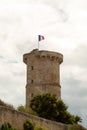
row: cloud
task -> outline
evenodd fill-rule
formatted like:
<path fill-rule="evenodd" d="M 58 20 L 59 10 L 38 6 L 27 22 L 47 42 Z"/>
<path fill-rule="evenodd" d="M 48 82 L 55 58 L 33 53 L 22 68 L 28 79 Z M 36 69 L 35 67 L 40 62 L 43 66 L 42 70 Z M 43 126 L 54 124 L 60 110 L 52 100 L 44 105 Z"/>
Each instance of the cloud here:
<path fill-rule="evenodd" d="M 87 104 L 86 106 L 87 94 L 87 88 L 86 83 L 87 85 L 87 80 L 79 79 L 78 80 L 78 76 L 77 78 L 74 73 L 70 72 L 72 73 L 68 73 L 68 71 L 66 72 L 66 76 L 63 75 L 65 75 L 65 71 L 63 70 L 64 72 L 62 74 L 62 81 L 61 79 L 62 84 L 61 82 L 62 88 L 62 99 L 66 102 L 64 103 L 68 104 L 69 108 L 68 109 L 72 114 L 81 116 L 83 120 L 83 123 L 86 127 L 86 123 L 85 120 L 87 115 L 86 114 Z M 81 76 L 80 74 L 80 79 L 84 74 L 84 72 Z M 86 76 L 87 78 L 87 75 Z"/>
<path fill-rule="evenodd" d="M 26 75 L 25 72 L 27 71 L 24 71 L 25 67 L 23 67 L 22 63 L 18 63 L 12 62 L 14 63 L 8 62 L 6 62 L 0 61 L 0 91 L 1 89 L 0 94 L 0 99 L 2 99 L 4 101 L 14 105 L 15 105 L 17 108 L 18 104 L 23 104 L 21 103 L 25 104 L 25 80 L 23 79 L 26 79 Z"/>
<path fill-rule="evenodd" d="M 81 116 L 83 120 L 83 123 L 86 127 L 85 119 L 87 115 L 85 114 L 84 116 L 84 113 L 86 113 L 87 105 L 86 106 L 87 95 L 86 97 L 87 93 L 87 66 L 86 68 L 87 64 L 86 59 L 87 45 L 85 44 L 79 44 L 79 46 L 78 46 L 69 53 L 67 55 L 67 52 L 64 58 L 64 62 L 61 67 L 61 77 L 62 93 L 62 97 L 65 102 L 69 105 L 69 111 L 73 112 L 72 113 L 77 115 L 77 114 Z"/>
<path fill-rule="evenodd" d="M 87 45 L 85 44 L 79 44 L 79 46 L 78 46 L 68 55 L 66 55 L 67 61 L 65 59 L 65 64 L 68 65 L 70 65 L 74 67 L 75 66 L 77 66 L 86 70 L 87 63 L 86 58 L 87 60 L 87 54 L 86 56 L 87 50 Z"/>

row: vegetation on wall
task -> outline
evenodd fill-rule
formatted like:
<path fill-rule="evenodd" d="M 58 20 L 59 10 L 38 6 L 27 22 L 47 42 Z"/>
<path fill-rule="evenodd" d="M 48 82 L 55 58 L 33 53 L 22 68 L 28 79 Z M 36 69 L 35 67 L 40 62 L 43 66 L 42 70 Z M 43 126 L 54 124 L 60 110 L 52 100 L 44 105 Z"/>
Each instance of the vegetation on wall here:
<path fill-rule="evenodd" d="M 30 120 L 26 120 L 26 121 L 23 126 L 23 130 L 46 130 L 44 127 L 36 125 L 35 127 L 35 124 Z M 71 125 L 68 127 L 68 130 L 86 130 L 83 126 L 75 124 Z M 11 128 L 13 127 L 9 124 L 11 123 L 6 123 L 2 125 L 0 129 L 1 130 L 17 130 L 15 128 Z"/>
<path fill-rule="evenodd" d="M 26 120 L 26 121 L 23 125 L 23 130 L 46 130 L 46 129 L 42 127 L 37 125 L 35 127 L 35 124 L 30 120 Z M 13 129 L 10 123 L 6 123 L 2 124 L 2 125 L 0 129 L 1 130 L 16 130 L 14 127 Z"/>
<path fill-rule="evenodd" d="M 42 127 L 37 125 L 38 126 L 35 126 L 34 130 L 46 130 L 46 129 Z"/>
<path fill-rule="evenodd" d="M 1 130 L 17 130 L 13 128 L 12 127 L 10 124 L 11 123 L 6 123 L 2 125 L 0 129 Z"/>
<path fill-rule="evenodd" d="M 42 127 L 37 125 L 35 127 L 35 125 L 31 120 L 27 120 L 24 124 L 23 126 L 24 130 L 46 130 L 46 129 Z"/>
<path fill-rule="evenodd" d="M 38 116 L 51 120 L 58 121 L 56 122 L 61 122 L 67 124 L 75 124 L 73 123 L 77 124 L 77 123 L 82 121 L 81 118 L 82 117 L 72 115 L 71 113 L 67 111 L 68 107 L 62 100 L 58 100 L 56 97 L 56 95 L 52 95 L 48 93 L 47 94 L 37 95 L 33 97 L 30 103 L 30 106 L 34 112 L 35 111 L 38 115 Z"/>
<path fill-rule="evenodd" d="M 87 130 L 87 129 L 86 129 L 82 126 L 80 125 L 74 124 L 70 126 L 69 129 L 70 130 Z"/>
<path fill-rule="evenodd" d="M 25 130 L 34 130 L 34 125 L 32 121 L 28 120 L 24 123 L 23 127 L 24 129 Z"/>
<path fill-rule="evenodd" d="M 6 103 L 0 99 L 0 106 L 4 106 L 9 108 L 14 109 L 13 105 Z"/>
<path fill-rule="evenodd" d="M 29 114 L 36 115 L 37 117 L 37 113 L 30 108 L 31 107 L 27 108 L 25 106 L 21 105 L 19 106 L 18 106 L 17 110 L 21 112 L 24 112 Z"/>

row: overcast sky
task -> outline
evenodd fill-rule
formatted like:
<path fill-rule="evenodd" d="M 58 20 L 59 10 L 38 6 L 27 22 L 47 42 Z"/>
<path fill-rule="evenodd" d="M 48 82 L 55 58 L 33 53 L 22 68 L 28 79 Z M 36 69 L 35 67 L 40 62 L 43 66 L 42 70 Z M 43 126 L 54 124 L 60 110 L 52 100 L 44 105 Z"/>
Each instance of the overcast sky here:
<path fill-rule="evenodd" d="M 61 66 L 61 78 L 62 94 L 62 98 L 69 107 L 69 111 L 73 114 L 79 115 L 83 118 L 83 123 L 87 128 L 87 70 L 87 0 L 52 0 L 54 1 L 48 0 L 0 0 L 0 98 L 6 102 L 12 104 L 16 107 L 21 104 L 24 105 L 25 103 L 25 97 L 26 75 L 26 66 L 23 62 L 23 54 L 29 52 L 33 49 L 37 48 L 37 44 L 38 42 L 37 38 L 38 34 L 44 35 L 45 40 L 40 42 L 40 50 L 46 50 L 59 52 L 64 55 L 64 60 Z"/>

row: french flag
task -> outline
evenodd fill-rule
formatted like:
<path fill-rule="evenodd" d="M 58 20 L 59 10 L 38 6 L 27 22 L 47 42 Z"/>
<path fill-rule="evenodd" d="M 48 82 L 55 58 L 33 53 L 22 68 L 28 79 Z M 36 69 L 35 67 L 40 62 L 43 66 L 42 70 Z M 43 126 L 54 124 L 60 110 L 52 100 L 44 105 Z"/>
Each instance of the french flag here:
<path fill-rule="evenodd" d="M 45 39 L 44 36 L 40 35 L 38 35 L 38 41 L 40 41 Z"/>

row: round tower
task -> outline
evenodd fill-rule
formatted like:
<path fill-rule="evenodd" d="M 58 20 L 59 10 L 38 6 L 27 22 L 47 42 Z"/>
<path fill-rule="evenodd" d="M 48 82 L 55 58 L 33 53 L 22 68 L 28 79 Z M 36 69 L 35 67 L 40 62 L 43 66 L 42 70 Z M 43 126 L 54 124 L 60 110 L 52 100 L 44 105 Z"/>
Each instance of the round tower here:
<path fill-rule="evenodd" d="M 60 100 L 61 96 L 61 92 L 60 79 L 60 65 L 63 61 L 63 55 L 59 53 L 48 51 L 40 51 L 37 49 L 34 50 L 29 53 L 23 55 L 23 60 L 24 62 L 27 66 L 27 76 L 26 93 L 26 107 L 29 107 L 29 103 L 32 97 L 36 94 L 50 93 L 55 94 Z"/>

